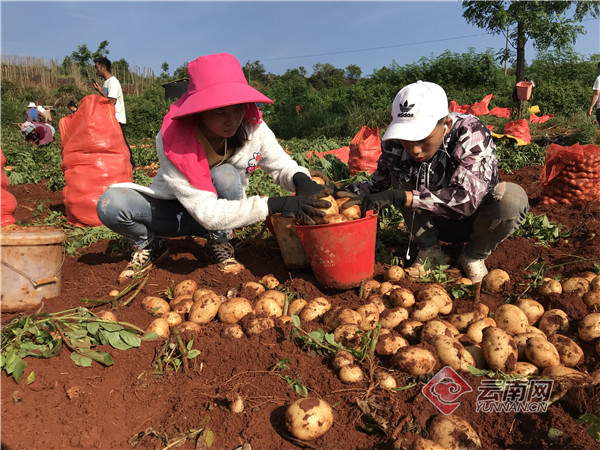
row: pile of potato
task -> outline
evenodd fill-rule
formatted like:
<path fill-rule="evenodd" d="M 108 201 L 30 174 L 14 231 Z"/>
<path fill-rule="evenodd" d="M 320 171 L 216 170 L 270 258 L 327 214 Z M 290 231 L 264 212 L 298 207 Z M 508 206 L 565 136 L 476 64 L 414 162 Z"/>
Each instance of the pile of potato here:
<path fill-rule="evenodd" d="M 542 204 L 574 204 L 600 200 L 600 149 L 595 146 L 573 146 L 573 148 L 563 148 L 553 143 L 548 149 L 546 159 L 546 165 L 551 157 L 552 159 L 550 166 L 552 171 L 556 169 L 560 171 L 544 185 L 540 198 Z M 562 151 L 564 156 L 557 156 Z"/>

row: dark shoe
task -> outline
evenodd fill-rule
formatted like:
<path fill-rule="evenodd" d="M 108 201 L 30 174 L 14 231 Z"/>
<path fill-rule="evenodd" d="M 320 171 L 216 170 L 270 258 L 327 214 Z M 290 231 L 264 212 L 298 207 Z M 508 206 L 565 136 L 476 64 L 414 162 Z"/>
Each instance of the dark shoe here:
<path fill-rule="evenodd" d="M 147 272 L 154 268 L 156 264 L 169 254 L 169 250 L 162 238 L 158 238 L 151 244 L 145 248 L 134 252 L 130 261 L 126 268 L 121 273 L 118 279 L 119 283 L 123 283 L 135 277 L 136 276 Z"/>
<path fill-rule="evenodd" d="M 209 240 L 208 244 L 217 263 L 218 268 L 221 272 L 237 274 L 241 271 L 245 269 L 245 267 L 235 259 L 234 250 L 233 246 L 228 241 L 220 242 Z"/>

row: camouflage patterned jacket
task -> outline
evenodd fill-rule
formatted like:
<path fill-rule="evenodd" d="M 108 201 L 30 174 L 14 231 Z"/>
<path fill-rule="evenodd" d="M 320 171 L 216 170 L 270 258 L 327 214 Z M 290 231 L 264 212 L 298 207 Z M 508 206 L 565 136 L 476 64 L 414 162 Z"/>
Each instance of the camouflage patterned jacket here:
<path fill-rule="evenodd" d="M 382 153 L 379 159 L 377 168 L 369 180 L 348 185 L 345 189 L 355 193 L 364 195 L 398 187 L 400 183 L 409 183 L 414 187 L 412 209 L 426 215 L 458 219 L 470 216 L 475 212 L 485 197 L 498 184 L 498 177 L 496 148 L 489 129 L 476 117 L 471 115 L 452 113 L 453 122 L 450 132 L 445 135 L 442 146 L 431 160 L 419 163 L 412 159 L 397 140 L 387 140 L 382 142 Z"/>

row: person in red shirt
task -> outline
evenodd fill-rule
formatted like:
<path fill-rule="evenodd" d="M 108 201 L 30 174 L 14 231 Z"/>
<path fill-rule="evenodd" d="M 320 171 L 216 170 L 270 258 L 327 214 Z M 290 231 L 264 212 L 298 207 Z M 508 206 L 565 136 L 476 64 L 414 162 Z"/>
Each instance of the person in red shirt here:
<path fill-rule="evenodd" d="M 26 142 L 31 142 L 35 145 L 41 148 L 47 147 L 49 145 L 54 141 L 54 133 L 51 127 L 44 123 L 38 123 L 26 122 L 21 125 L 21 132 L 25 138 Z"/>

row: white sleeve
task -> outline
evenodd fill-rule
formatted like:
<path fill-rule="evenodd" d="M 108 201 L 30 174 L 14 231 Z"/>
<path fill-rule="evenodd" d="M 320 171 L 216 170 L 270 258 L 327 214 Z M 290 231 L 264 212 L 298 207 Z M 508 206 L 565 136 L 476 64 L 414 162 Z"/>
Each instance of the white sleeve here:
<path fill-rule="evenodd" d="M 164 154 L 162 138 L 159 132 L 156 140 L 162 178 L 169 189 L 198 223 L 208 230 L 222 230 L 239 228 L 264 221 L 268 214 L 267 197 L 253 196 L 247 199 L 237 200 L 218 199 L 215 193 L 201 190 L 191 185 L 187 179 L 172 163 Z"/>
<path fill-rule="evenodd" d="M 595 80 L 593 87 L 593 90 L 600 90 L 600 76 L 598 76 Z"/>
<path fill-rule="evenodd" d="M 288 191 L 295 192 L 296 188 L 293 182 L 293 177 L 296 173 L 300 172 L 310 176 L 309 170 L 299 165 L 291 156 L 286 153 L 277 140 L 271 129 L 263 122 L 254 132 L 252 136 L 252 141 L 256 140 L 262 154 L 260 165 L 264 171 L 271 174 L 273 178 L 273 182 Z"/>
<path fill-rule="evenodd" d="M 119 81 L 114 77 L 112 77 L 107 80 L 106 79 L 107 95 L 110 99 L 111 98 L 117 99 L 122 96 L 122 90 Z"/>

